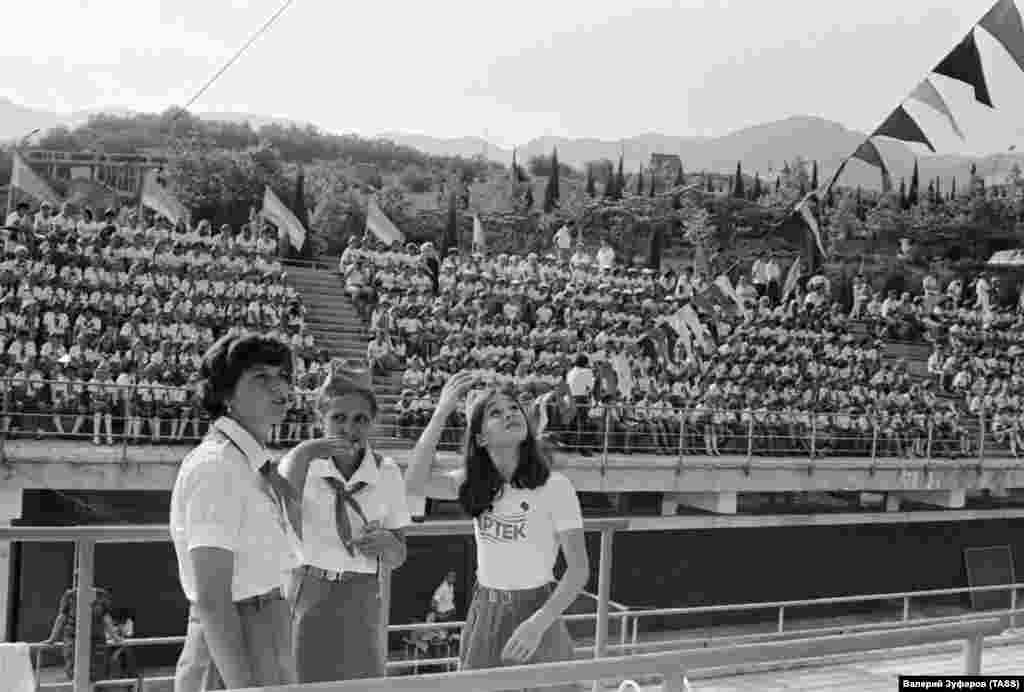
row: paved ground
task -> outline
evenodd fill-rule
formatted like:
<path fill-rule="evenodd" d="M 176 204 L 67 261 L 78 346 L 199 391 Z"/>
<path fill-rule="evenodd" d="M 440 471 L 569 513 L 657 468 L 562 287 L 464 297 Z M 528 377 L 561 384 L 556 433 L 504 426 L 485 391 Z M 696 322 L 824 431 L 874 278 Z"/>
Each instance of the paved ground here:
<path fill-rule="evenodd" d="M 956 650 L 933 654 L 908 656 L 893 652 L 861 656 L 859 660 L 853 662 L 720 676 L 698 672 L 690 678 L 691 688 L 696 692 L 802 692 L 844 690 L 863 692 L 891 692 L 897 689 L 897 676 L 902 675 L 959 675 L 963 673 L 963 654 Z M 982 673 L 986 675 L 1024 675 L 1024 639 L 1017 638 L 1011 642 L 993 642 L 985 648 L 982 661 Z M 640 686 L 644 692 L 656 692 L 661 690 L 661 684 Z"/>

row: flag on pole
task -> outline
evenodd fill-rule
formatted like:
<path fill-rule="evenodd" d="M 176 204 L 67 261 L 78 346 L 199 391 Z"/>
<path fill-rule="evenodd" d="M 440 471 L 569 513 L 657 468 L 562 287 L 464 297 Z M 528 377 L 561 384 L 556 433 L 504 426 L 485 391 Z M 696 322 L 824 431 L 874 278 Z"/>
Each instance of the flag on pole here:
<path fill-rule="evenodd" d="M 484 251 L 486 244 L 486 239 L 482 223 L 477 215 L 474 215 L 473 220 L 473 245 L 475 250 L 480 252 Z"/>
<path fill-rule="evenodd" d="M 280 232 L 284 230 L 295 250 L 302 250 L 307 232 L 293 213 L 276 195 L 268 185 L 265 192 L 261 213 L 263 217 L 277 226 Z"/>
<path fill-rule="evenodd" d="M 40 201 L 45 201 L 55 205 L 60 204 L 61 200 L 45 180 L 34 171 L 24 160 L 18 152 L 13 153 L 13 166 L 10 186 L 19 189 Z"/>
<path fill-rule="evenodd" d="M 375 198 L 372 195 L 368 200 L 367 208 L 366 229 L 370 231 L 379 239 L 389 245 L 404 242 L 404 235 L 388 218 L 380 208 Z"/>
<path fill-rule="evenodd" d="M 182 203 L 168 190 L 161 185 L 157 179 L 157 174 L 155 170 L 150 170 L 145 176 L 143 183 L 141 195 L 142 206 L 151 208 L 174 223 L 187 218 L 188 212 Z"/>
<path fill-rule="evenodd" d="M 816 210 L 811 204 L 812 202 L 817 203 L 817 196 L 815 192 L 811 192 L 802 199 L 796 208 L 801 215 L 810 230 L 817 249 L 823 257 L 827 256 L 822 239 L 820 225 L 818 222 Z"/>
<path fill-rule="evenodd" d="M 794 260 L 787 274 L 783 287 L 781 301 L 784 303 L 795 289 L 801 274 L 801 261 L 798 255 Z"/>

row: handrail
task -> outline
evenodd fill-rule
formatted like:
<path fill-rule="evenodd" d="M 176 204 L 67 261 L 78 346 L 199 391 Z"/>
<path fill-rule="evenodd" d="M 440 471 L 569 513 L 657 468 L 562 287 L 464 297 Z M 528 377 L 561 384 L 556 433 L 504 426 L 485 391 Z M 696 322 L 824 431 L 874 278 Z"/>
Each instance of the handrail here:
<path fill-rule="evenodd" d="M 643 609 L 635 608 L 630 611 L 632 617 L 686 615 L 780 608 L 807 607 L 821 605 L 827 605 L 911 598 L 932 597 L 970 593 L 1024 589 L 1024 583 L 949 588 L 930 590 L 815 598 L 811 599 L 747 603 L 656 609 Z"/>
<path fill-rule="evenodd" d="M 110 526 L 23 527 L 0 526 L 0 541 L 73 542 L 75 547 L 77 579 L 74 587 L 76 592 L 76 614 L 74 644 L 74 670 L 72 688 L 75 692 L 88 692 L 93 688 L 90 679 L 91 636 L 92 622 L 89 611 L 95 595 L 94 574 L 95 547 L 97 543 L 136 542 L 168 542 L 171 538 L 168 525 L 116 525 Z M 606 656 L 608 641 L 609 599 L 611 571 L 611 539 L 613 532 L 628 527 L 628 519 L 610 517 L 587 519 L 583 522 L 585 531 L 599 531 L 601 535 L 601 548 L 598 558 L 599 574 L 594 657 Z M 473 524 L 469 520 L 417 522 L 409 526 L 407 534 L 413 536 L 468 535 L 473 533 Z M 390 612 L 390 595 L 391 571 L 386 569 L 381 572 L 381 605 L 383 621 L 387 623 Z M 388 628 L 384 627 L 380 634 L 382 647 L 387 651 Z M 628 611 L 613 614 L 618 617 L 628 616 Z M 37 650 L 44 645 L 36 645 Z"/>
<path fill-rule="evenodd" d="M 902 628 L 888 631 L 824 637 L 767 644 L 762 643 L 711 648 L 702 650 L 634 655 L 630 657 L 564 662 L 425 675 L 412 678 L 381 678 L 344 682 L 250 688 L 254 692 L 345 692 L 349 690 L 364 692 L 424 692 L 442 689 L 448 692 L 488 692 L 576 683 L 583 681 L 626 678 L 656 673 L 665 678 L 664 692 L 678 692 L 684 688 L 683 676 L 687 671 L 731 665 L 760 663 L 925 645 L 962 639 L 966 641 L 964 661 L 965 674 L 980 674 L 983 638 L 1000 634 L 1006 629 L 1004 620 L 991 619 L 973 623 Z"/>
<path fill-rule="evenodd" d="M 168 525 L 150 525 L 126 524 L 122 525 L 44 526 L 0 526 L 0 540 L 39 542 L 64 542 L 87 540 L 100 543 L 147 542 L 170 541 L 170 534 Z M 403 532 L 408 536 L 469 535 L 473 534 L 473 523 L 468 520 L 432 520 L 410 524 Z M 628 527 L 628 519 L 613 517 L 584 518 L 584 531 L 622 530 Z"/>

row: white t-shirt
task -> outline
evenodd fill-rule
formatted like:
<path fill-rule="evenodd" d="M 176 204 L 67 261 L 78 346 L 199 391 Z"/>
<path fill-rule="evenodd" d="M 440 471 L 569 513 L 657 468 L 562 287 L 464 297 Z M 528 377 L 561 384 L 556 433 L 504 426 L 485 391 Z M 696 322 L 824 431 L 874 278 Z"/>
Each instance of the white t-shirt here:
<path fill-rule="evenodd" d="M 506 484 L 500 496 L 495 500 L 493 510 L 482 515 L 474 520 L 474 530 L 477 552 L 477 580 L 481 586 L 507 590 L 537 588 L 554 580 L 553 570 L 560 547 L 558 533 L 583 527 L 581 511 L 576 491 L 567 477 L 552 470 L 546 485 L 532 490 L 518 489 Z"/>
<path fill-rule="evenodd" d="M 283 585 L 287 573 L 297 565 L 285 521 L 268 492 L 258 471 L 269 455 L 261 444 L 231 419 L 222 416 L 214 422 L 209 434 L 182 462 L 172 493 L 170 513 L 170 530 L 179 563 L 179 576 L 186 598 L 193 603 L 197 597 L 194 572 L 190 551 L 201 546 L 220 548 L 234 552 L 234 571 L 232 583 L 232 601 L 237 601 L 263 594 Z"/>
<path fill-rule="evenodd" d="M 435 591 L 432 599 L 438 613 L 443 614 L 449 613 L 455 610 L 454 593 L 454 587 L 445 580 L 439 585 Z"/>

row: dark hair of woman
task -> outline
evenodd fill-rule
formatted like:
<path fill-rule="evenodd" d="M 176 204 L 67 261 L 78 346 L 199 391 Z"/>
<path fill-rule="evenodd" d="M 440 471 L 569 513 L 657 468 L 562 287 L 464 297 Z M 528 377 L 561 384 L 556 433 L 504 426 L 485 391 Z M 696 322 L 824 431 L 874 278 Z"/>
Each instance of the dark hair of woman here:
<path fill-rule="evenodd" d="M 465 478 L 459 488 L 458 496 L 460 505 L 466 513 L 475 518 L 492 509 L 494 502 L 501 493 L 505 480 L 493 462 L 486 448 L 477 443 L 488 405 L 496 396 L 506 395 L 519 406 L 514 394 L 493 389 L 478 400 L 472 410 L 466 433 L 465 448 Z M 519 489 L 533 489 L 543 486 L 547 481 L 550 474 L 550 465 L 540 448 L 528 416 L 523 412 L 527 428 L 526 436 L 519 446 L 519 461 L 510 482 L 513 487 Z"/>
<path fill-rule="evenodd" d="M 202 407 L 214 419 L 227 413 L 227 402 L 244 371 L 258 365 L 280 366 L 283 376 L 290 378 L 293 371 L 293 354 L 290 346 L 279 340 L 258 334 L 249 333 L 238 336 L 222 336 L 204 354 L 199 372 L 200 378 L 199 383 Z"/>

